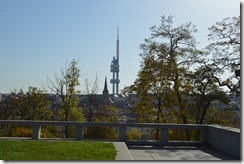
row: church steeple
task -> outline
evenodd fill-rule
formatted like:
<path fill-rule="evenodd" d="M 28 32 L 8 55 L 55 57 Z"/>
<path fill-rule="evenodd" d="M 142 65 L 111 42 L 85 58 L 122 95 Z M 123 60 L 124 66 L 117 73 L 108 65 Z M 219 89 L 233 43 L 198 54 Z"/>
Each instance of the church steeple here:
<path fill-rule="evenodd" d="M 105 77 L 105 81 L 104 86 L 103 95 L 109 95 L 108 87 L 107 86 L 107 77 Z"/>

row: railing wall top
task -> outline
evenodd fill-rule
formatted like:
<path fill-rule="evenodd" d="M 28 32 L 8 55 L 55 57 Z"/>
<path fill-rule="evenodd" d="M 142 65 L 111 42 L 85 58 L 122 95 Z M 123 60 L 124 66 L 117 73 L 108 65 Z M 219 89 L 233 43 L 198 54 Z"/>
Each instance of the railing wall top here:
<path fill-rule="evenodd" d="M 101 126 L 120 127 L 138 127 L 157 128 L 165 128 L 167 129 L 176 128 L 185 129 L 183 128 L 190 129 L 202 129 L 207 128 L 208 125 L 194 124 L 172 124 L 154 123 L 115 123 L 107 122 L 109 123 L 104 122 L 100 123 L 92 122 L 85 122 L 67 121 L 45 121 L 27 120 L 0 120 L 0 125 L 25 125 L 36 126 L 34 125 L 45 126 L 49 125 L 56 126 L 98 126 L 98 127 Z"/>

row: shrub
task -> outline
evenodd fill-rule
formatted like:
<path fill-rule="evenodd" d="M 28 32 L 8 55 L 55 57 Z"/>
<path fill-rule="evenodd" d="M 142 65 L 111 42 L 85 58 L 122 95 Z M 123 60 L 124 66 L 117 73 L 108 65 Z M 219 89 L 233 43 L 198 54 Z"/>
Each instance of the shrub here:
<path fill-rule="evenodd" d="M 107 139 L 114 140 L 118 138 L 118 134 L 114 128 L 108 127 L 87 127 L 85 131 L 84 138 L 91 139 Z"/>
<path fill-rule="evenodd" d="M 130 130 L 132 131 L 126 133 L 126 139 L 131 140 L 141 139 L 143 135 L 144 134 L 139 131 L 135 129 Z"/>

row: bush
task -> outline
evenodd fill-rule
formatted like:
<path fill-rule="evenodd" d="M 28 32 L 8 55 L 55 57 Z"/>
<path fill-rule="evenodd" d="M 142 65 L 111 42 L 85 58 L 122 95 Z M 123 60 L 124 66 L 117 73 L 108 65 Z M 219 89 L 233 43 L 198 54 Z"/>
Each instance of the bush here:
<path fill-rule="evenodd" d="M 15 129 L 14 136 L 19 137 L 32 137 L 32 130 L 30 128 L 24 127 L 18 127 Z"/>
<path fill-rule="evenodd" d="M 105 127 L 106 126 L 102 127 L 88 127 L 85 129 L 84 138 L 89 139 L 107 139 L 114 140 L 118 138 L 118 134 L 115 129 L 110 127 Z"/>
<path fill-rule="evenodd" d="M 130 130 L 132 131 L 126 133 L 126 138 L 127 140 L 131 140 L 142 139 L 143 133 L 142 133 L 139 131 L 135 129 Z"/>
<path fill-rule="evenodd" d="M 200 139 L 200 131 L 198 130 L 181 129 L 169 129 L 169 140 L 184 141 L 199 141 Z"/>

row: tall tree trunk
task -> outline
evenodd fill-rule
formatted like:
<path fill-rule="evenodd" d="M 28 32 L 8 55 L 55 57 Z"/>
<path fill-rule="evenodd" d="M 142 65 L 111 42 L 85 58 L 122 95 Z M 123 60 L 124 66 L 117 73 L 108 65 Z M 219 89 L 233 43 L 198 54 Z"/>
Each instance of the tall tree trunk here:
<path fill-rule="evenodd" d="M 185 114 L 185 106 L 183 102 L 182 101 L 181 95 L 179 89 L 180 85 L 178 76 L 178 72 L 176 71 L 175 71 L 176 73 L 174 81 L 174 91 L 175 91 L 178 104 L 178 105 L 180 112 L 181 117 L 183 122 L 183 124 L 187 124 L 187 120 Z M 175 66 L 175 63 L 174 64 Z"/>
<path fill-rule="evenodd" d="M 203 107 L 203 111 L 199 122 L 201 123 L 199 124 L 203 124 L 203 122 L 204 122 L 207 111 L 208 107 L 210 106 L 211 102 L 206 102 L 208 103 L 204 103 Z"/>
<path fill-rule="evenodd" d="M 157 120 L 156 120 L 158 124 L 159 122 L 159 118 L 161 111 L 161 97 L 159 94 L 158 99 L 158 107 L 157 116 Z M 157 128 L 156 131 L 156 138 L 154 139 L 158 140 L 159 132 L 159 128 Z"/>
<path fill-rule="evenodd" d="M 185 105 L 182 101 L 182 99 L 180 95 L 179 91 L 177 91 L 177 99 L 180 112 L 180 113 L 182 120 L 183 124 L 187 124 L 188 123 L 187 120 L 186 116 Z"/>
<path fill-rule="evenodd" d="M 92 122 L 92 105 L 90 103 L 89 107 L 89 111 L 88 122 Z"/>
<path fill-rule="evenodd" d="M 183 124 L 187 124 L 188 123 L 187 120 L 186 115 L 185 106 L 182 100 L 181 96 L 179 92 L 179 88 L 178 87 L 176 91 L 177 95 L 177 99 L 178 103 L 181 116 Z M 190 138 L 191 138 L 189 129 L 185 129 L 186 136 L 186 140 L 188 140 L 189 142 Z"/>
<path fill-rule="evenodd" d="M 68 126 L 65 126 L 65 138 L 69 138 Z"/>
<path fill-rule="evenodd" d="M 65 121 L 69 121 L 69 113 L 68 109 L 65 109 Z M 69 135 L 68 126 L 65 126 L 65 138 L 69 138 Z"/>
<path fill-rule="evenodd" d="M 14 135 L 12 133 L 13 125 L 10 125 L 9 132 L 8 136 L 12 137 Z"/>

